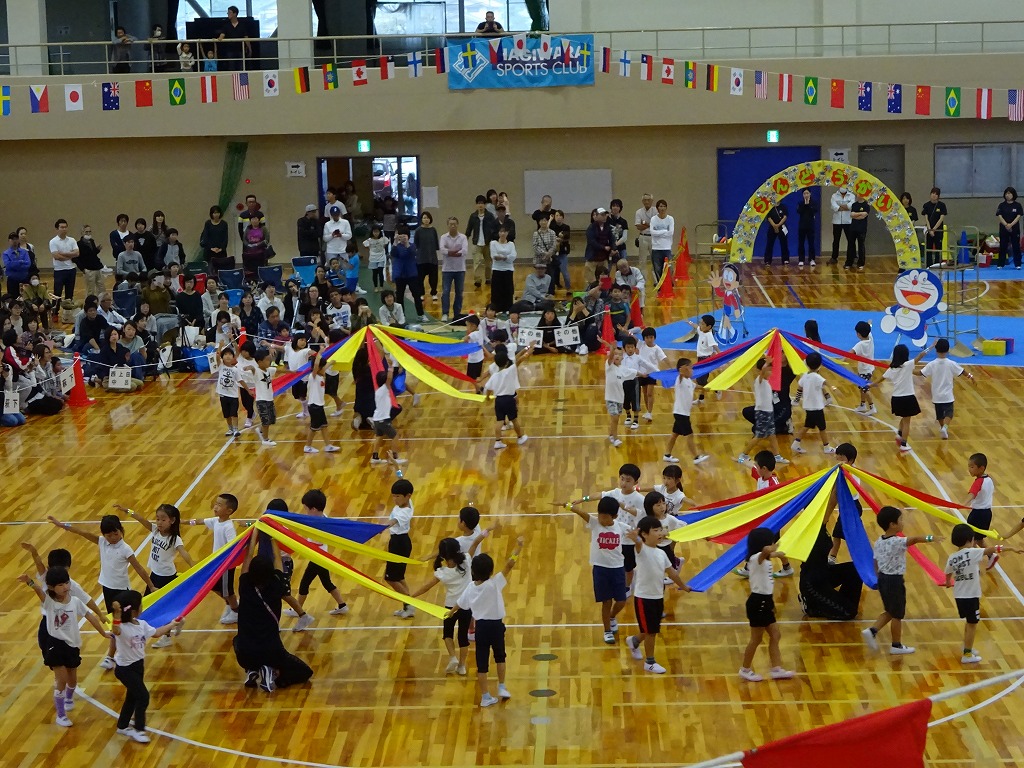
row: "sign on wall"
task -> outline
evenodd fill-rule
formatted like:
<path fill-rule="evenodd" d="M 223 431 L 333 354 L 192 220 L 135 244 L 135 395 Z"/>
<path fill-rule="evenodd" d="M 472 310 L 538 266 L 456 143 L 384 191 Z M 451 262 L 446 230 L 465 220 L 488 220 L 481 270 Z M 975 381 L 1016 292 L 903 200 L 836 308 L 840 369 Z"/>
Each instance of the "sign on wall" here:
<path fill-rule="evenodd" d="M 593 85 L 595 80 L 594 41 L 592 35 L 541 36 L 531 37 L 522 34 L 496 38 L 462 41 L 448 45 L 448 81 L 450 90 L 524 88 Z"/>

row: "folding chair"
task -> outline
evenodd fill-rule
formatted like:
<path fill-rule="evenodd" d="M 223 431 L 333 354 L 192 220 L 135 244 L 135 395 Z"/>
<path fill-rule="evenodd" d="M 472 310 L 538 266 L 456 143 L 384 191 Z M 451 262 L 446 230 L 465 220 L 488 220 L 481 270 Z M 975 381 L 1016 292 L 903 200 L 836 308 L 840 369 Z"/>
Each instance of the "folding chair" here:
<path fill-rule="evenodd" d="M 210 266 L 208 262 L 204 261 L 194 261 L 186 264 L 184 268 L 184 274 L 188 275 L 209 274 L 210 270 Z"/>
<path fill-rule="evenodd" d="M 283 270 L 281 265 L 273 265 L 271 266 L 262 266 L 258 268 L 258 276 L 261 283 L 273 284 L 278 290 L 282 290 L 282 276 Z"/>
<path fill-rule="evenodd" d="M 113 291 L 113 299 L 114 305 L 118 312 L 129 319 L 133 318 L 137 312 L 138 298 L 138 293 L 134 290 Z"/>
<path fill-rule="evenodd" d="M 207 275 L 204 271 L 203 273 L 194 274 L 195 280 L 195 288 L 196 292 L 202 294 L 206 292 Z"/>
<path fill-rule="evenodd" d="M 220 270 L 217 277 L 218 282 L 223 288 L 236 289 L 244 288 L 244 269 L 232 269 L 230 270 Z"/>
<path fill-rule="evenodd" d="M 318 259 L 313 256 L 308 257 L 296 257 L 292 258 L 291 262 L 300 283 L 300 287 L 307 287 L 315 281 L 316 273 L 316 268 L 318 264 Z"/>
<path fill-rule="evenodd" d="M 228 302 L 230 307 L 235 307 L 239 306 L 245 289 L 236 288 L 223 290 L 222 294 L 228 296 Z"/>

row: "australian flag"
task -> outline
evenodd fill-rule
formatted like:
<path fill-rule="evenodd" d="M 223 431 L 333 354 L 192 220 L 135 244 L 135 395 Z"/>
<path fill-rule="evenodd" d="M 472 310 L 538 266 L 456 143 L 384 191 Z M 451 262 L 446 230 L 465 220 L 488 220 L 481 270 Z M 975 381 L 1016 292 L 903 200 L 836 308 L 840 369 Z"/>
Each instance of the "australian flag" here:
<path fill-rule="evenodd" d="M 868 81 L 863 81 L 858 83 L 858 92 L 857 103 L 859 111 L 872 111 L 872 82 Z"/>
<path fill-rule="evenodd" d="M 103 111 L 118 111 L 120 106 L 120 98 L 119 83 L 113 82 L 106 82 L 102 84 L 102 107 Z"/>
<path fill-rule="evenodd" d="M 901 84 L 889 84 L 887 91 L 887 112 L 893 114 L 902 114 L 902 88 Z"/>

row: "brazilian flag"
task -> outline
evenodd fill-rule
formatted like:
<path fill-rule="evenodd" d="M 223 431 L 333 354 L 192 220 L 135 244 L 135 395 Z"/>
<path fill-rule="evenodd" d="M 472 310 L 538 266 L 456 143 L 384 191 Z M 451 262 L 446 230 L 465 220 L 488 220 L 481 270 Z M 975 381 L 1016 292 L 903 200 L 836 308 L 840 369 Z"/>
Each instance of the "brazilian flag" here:
<path fill-rule="evenodd" d="M 186 103 L 186 97 L 185 82 L 183 78 L 176 78 L 169 81 L 169 101 L 172 106 L 179 106 Z"/>
<path fill-rule="evenodd" d="M 945 90 L 945 113 L 947 117 L 960 117 L 961 113 L 961 87 L 947 87 Z"/>
<path fill-rule="evenodd" d="M 818 102 L 818 77 L 805 77 L 804 102 L 807 105 L 816 105 Z"/>

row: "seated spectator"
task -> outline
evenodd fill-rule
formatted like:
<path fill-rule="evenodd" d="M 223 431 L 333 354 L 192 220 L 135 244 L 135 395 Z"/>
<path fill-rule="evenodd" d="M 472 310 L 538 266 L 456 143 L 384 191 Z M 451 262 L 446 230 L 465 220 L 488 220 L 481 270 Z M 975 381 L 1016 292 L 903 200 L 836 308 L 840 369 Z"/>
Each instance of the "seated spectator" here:
<path fill-rule="evenodd" d="M 187 274 L 184 280 L 184 290 L 178 294 L 175 301 L 178 312 L 180 324 L 201 328 L 205 326 L 205 316 L 202 295 L 195 291 L 195 277 Z"/>
<path fill-rule="evenodd" d="M 98 303 L 87 300 L 82 314 L 78 319 L 74 351 L 82 353 L 86 370 L 92 371 L 89 361 L 95 360 L 99 353 L 107 330 L 109 326 L 106 320 L 98 313 Z"/>
<path fill-rule="evenodd" d="M 326 308 L 326 313 L 331 329 L 335 329 L 342 330 L 346 335 L 350 333 L 351 327 L 351 319 L 352 315 L 350 305 L 343 300 L 343 294 L 341 290 L 333 288 L 330 294 L 330 302 Z"/>
<path fill-rule="evenodd" d="M 60 386 L 59 377 L 62 368 L 59 359 L 54 359 L 50 348 L 40 343 L 33 348 L 33 353 L 35 360 L 35 368 L 34 375 L 35 385 L 29 392 L 26 407 L 28 413 L 36 415 L 54 415 L 60 412 L 69 397 L 63 393 Z"/>
<path fill-rule="evenodd" d="M 138 328 L 134 322 L 126 321 L 123 328 L 123 334 L 119 342 L 129 353 L 129 363 L 132 368 L 132 378 L 144 381 L 146 377 L 146 365 L 150 359 L 150 351 L 147 347 L 147 340 L 138 332 Z"/>
<path fill-rule="evenodd" d="M 13 378 L 13 371 L 9 365 L 3 364 L 0 368 L 0 387 L 5 392 L 13 392 L 15 389 Z M 20 411 L 10 414 L 0 413 L 0 426 L 5 427 L 12 427 L 24 425 L 26 421 L 25 417 Z"/>
<path fill-rule="evenodd" d="M 217 302 L 214 308 L 213 316 L 216 317 L 222 312 L 228 313 L 229 321 L 234 329 L 236 336 L 242 327 L 240 317 L 238 314 L 238 307 L 231 308 L 227 292 L 221 292 L 217 297 Z"/>
<path fill-rule="evenodd" d="M 113 305 L 113 298 L 111 292 L 103 292 L 99 297 L 99 314 L 106 320 L 108 325 L 115 328 L 122 329 L 127 319 L 117 312 Z"/>
<path fill-rule="evenodd" d="M 382 303 L 379 312 L 380 323 L 389 327 L 406 328 L 407 326 L 404 308 L 401 304 L 396 303 L 396 298 L 393 290 L 388 289 L 381 292 L 381 297 Z"/>
<path fill-rule="evenodd" d="M 330 326 L 320 309 L 312 308 L 307 318 L 307 323 L 305 327 L 305 333 L 309 349 L 316 351 L 320 350 L 328 344 L 328 339 L 330 331 Z"/>
<path fill-rule="evenodd" d="M 320 287 L 314 283 L 305 291 L 305 295 L 298 311 L 301 318 L 300 325 L 304 325 L 311 309 L 315 308 L 320 310 L 323 315 L 325 312 L 324 300 L 331 288 L 330 284 L 324 287 L 322 292 Z"/>
<path fill-rule="evenodd" d="M 581 343 L 576 351 L 582 355 L 597 351 L 600 347 L 600 324 L 603 320 L 603 315 L 598 315 L 599 312 L 603 312 L 603 306 L 600 302 L 600 289 L 596 288 L 589 292 L 586 297 L 574 297 L 570 311 L 565 325 L 576 324 L 580 329 Z M 596 301 L 587 301 L 596 296 Z"/>
<path fill-rule="evenodd" d="M 368 302 L 364 298 L 360 297 L 355 300 L 355 310 L 352 319 L 351 331 L 354 332 L 364 327 L 378 324 L 378 320 L 373 314 Z"/>
<path fill-rule="evenodd" d="M 178 239 L 179 234 L 176 228 L 171 227 L 166 230 L 166 234 L 167 240 L 159 246 L 157 253 L 157 264 L 158 268 L 165 267 L 169 267 L 173 264 L 177 264 L 179 268 L 187 262 L 187 255 L 182 245 Z"/>
<path fill-rule="evenodd" d="M 0 337 L 4 346 L 2 362 L 11 369 L 14 382 L 20 390 L 24 384 L 20 381 L 30 374 L 35 367 L 35 363 L 29 351 L 18 344 L 18 331 L 6 325 L 5 329 Z"/>
<path fill-rule="evenodd" d="M 30 314 L 25 316 L 24 325 L 24 330 L 19 336 L 19 345 L 26 349 L 34 349 L 36 345 L 42 343 L 52 350 L 53 342 L 48 339 L 41 329 L 37 315 Z"/>
<path fill-rule="evenodd" d="M 290 331 L 287 325 L 282 322 L 279 310 L 275 307 L 271 307 L 268 311 L 265 321 L 259 325 L 257 346 L 270 350 L 275 363 L 280 363 L 283 359 L 285 347 L 290 338 Z"/>
<path fill-rule="evenodd" d="M 34 313 L 39 316 L 43 328 L 48 330 L 50 314 L 54 306 L 51 302 L 50 293 L 46 284 L 41 281 L 38 270 L 34 270 L 29 273 L 28 283 L 21 285 L 21 296 Z"/>
<path fill-rule="evenodd" d="M 101 376 L 93 376 L 93 383 L 99 380 L 104 388 L 109 388 L 109 383 L 110 370 L 115 367 L 130 367 L 130 354 L 127 348 L 120 344 L 120 333 L 115 327 L 108 327 L 104 336 L 104 340 L 96 361 L 103 371 Z M 134 372 L 129 387 L 129 391 L 133 391 L 143 386 L 143 380 L 134 378 Z"/>
<path fill-rule="evenodd" d="M 265 319 L 265 315 L 255 303 L 253 295 L 250 291 L 245 291 L 242 296 L 241 302 L 238 311 L 238 318 L 241 325 L 245 330 L 247 335 L 254 339 L 259 335 L 261 325 Z"/>
<path fill-rule="evenodd" d="M 133 273 L 137 276 L 146 272 L 146 268 L 142 254 L 135 250 L 136 242 L 136 235 L 130 233 L 123 241 L 125 248 L 117 257 L 115 269 L 115 279 L 119 281 L 127 278 L 129 274 Z"/>
<path fill-rule="evenodd" d="M 171 313 L 174 302 L 174 297 L 171 291 L 165 284 L 164 274 L 156 270 L 149 272 L 149 281 L 142 289 L 140 293 L 140 300 L 149 304 L 152 314 L 166 314 Z"/>
<path fill-rule="evenodd" d="M 297 318 L 302 300 L 299 283 L 295 279 L 290 279 L 285 282 L 285 289 L 284 293 L 280 298 L 284 305 L 284 309 L 282 315 L 285 323 L 291 328 L 297 327 Z"/>
<path fill-rule="evenodd" d="M 140 273 L 132 272 L 123 277 L 125 278 L 116 284 L 115 289 L 119 291 L 124 290 L 133 290 L 137 292 L 140 290 Z"/>
<path fill-rule="evenodd" d="M 559 320 L 553 308 L 549 308 L 544 310 L 537 327 L 541 330 L 543 335 L 540 348 L 534 348 L 534 354 L 541 354 L 548 353 L 557 354 L 562 351 L 556 344 L 555 335 L 555 330 L 562 327 L 562 323 Z"/>
<path fill-rule="evenodd" d="M 179 293 L 183 290 L 183 275 L 181 272 L 181 265 L 173 261 L 171 264 L 164 268 L 164 283 L 171 292 L 173 296 Z"/>
<path fill-rule="evenodd" d="M 615 284 L 627 286 L 630 288 L 639 292 L 639 305 L 642 309 L 645 305 L 645 279 L 640 269 L 636 267 L 631 267 L 626 259 L 623 258 L 617 261 L 613 279 Z"/>
<path fill-rule="evenodd" d="M 19 336 L 24 332 L 24 319 L 23 315 L 24 309 L 24 302 L 19 298 L 13 298 L 9 304 L 10 317 L 11 327 L 16 331 Z"/>
<path fill-rule="evenodd" d="M 258 279 L 258 268 L 266 265 L 268 261 L 268 249 L 270 245 L 269 230 L 262 215 L 258 213 L 250 217 L 249 222 L 244 229 L 242 237 L 243 241 L 242 256 L 244 273 L 247 280 L 254 281 Z"/>
<path fill-rule="evenodd" d="M 551 279 L 547 272 L 547 263 L 543 261 L 537 261 L 534 265 L 534 273 L 527 276 L 523 294 L 520 300 L 513 305 L 512 310 L 520 313 L 525 311 L 544 310 L 553 307 L 553 296 L 551 292 Z"/>
<path fill-rule="evenodd" d="M 205 285 L 205 289 L 202 293 L 204 320 L 207 324 L 211 324 L 216 312 L 216 302 L 219 291 L 219 285 L 216 277 L 208 277 Z"/>
<path fill-rule="evenodd" d="M 263 295 L 256 304 L 265 315 L 270 306 L 276 306 L 283 316 L 285 310 L 285 306 L 282 300 L 277 296 L 275 283 L 267 283 L 262 284 Z"/>

